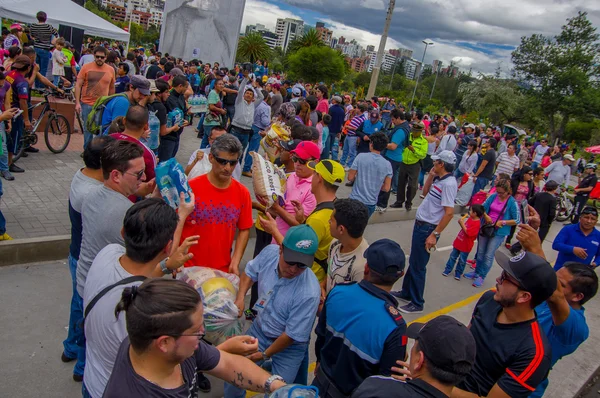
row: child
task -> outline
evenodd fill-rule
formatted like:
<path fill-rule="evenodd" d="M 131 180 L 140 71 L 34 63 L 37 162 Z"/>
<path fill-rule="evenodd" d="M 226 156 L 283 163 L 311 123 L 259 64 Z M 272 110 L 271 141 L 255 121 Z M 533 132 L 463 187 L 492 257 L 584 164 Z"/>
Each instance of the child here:
<path fill-rule="evenodd" d="M 479 233 L 480 227 L 480 220 L 485 211 L 483 205 L 476 204 L 471 206 L 471 210 L 467 219 L 466 216 L 458 220 L 461 230 L 453 243 L 453 251 L 452 251 L 442 275 L 447 277 L 452 271 L 458 259 L 458 263 L 456 267 L 454 279 L 460 280 L 465 267 L 467 258 Z"/>
<path fill-rule="evenodd" d="M 328 114 L 324 114 L 320 123 L 318 123 L 322 125 L 322 138 L 321 136 L 322 144 L 323 148 L 327 148 L 326 147 L 327 145 L 331 145 L 332 144 L 328 142 L 329 136 L 329 129 L 328 125 L 329 125 L 332 119 L 330 115 Z M 323 149 L 322 154 L 322 159 L 323 157 L 323 153 L 327 152 Z M 329 151 L 328 149 L 327 154 Z"/>
<path fill-rule="evenodd" d="M 130 83 L 129 71 L 130 69 L 127 63 L 121 62 L 119 65 L 117 73 L 117 78 L 115 84 L 115 93 L 123 93 L 127 91 L 128 84 Z"/>
<path fill-rule="evenodd" d="M 58 38 L 55 43 L 55 49 L 52 54 L 52 65 L 53 83 L 57 88 L 61 82 L 61 78 L 66 74 L 64 69 L 67 59 L 62 50 L 65 45 L 65 40 L 62 38 Z"/>

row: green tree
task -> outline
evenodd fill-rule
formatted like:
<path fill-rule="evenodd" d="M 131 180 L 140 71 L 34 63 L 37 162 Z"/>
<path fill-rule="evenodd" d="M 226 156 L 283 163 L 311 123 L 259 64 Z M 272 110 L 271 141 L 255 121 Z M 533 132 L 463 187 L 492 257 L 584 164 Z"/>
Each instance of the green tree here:
<path fill-rule="evenodd" d="M 291 54 L 297 51 L 302 48 L 316 46 L 320 47 L 325 45 L 320 36 L 319 32 L 312 28 L 304 32 L 303 36 L 297 38 L 291 42 L 288 46 L 287 54 Z"/>
<path fill-rule="evenodd" d="M 318 82 L 322 81 L 328 84 L 341 80 L 345 76 L 346 70 L 346 64 L 343 56 L 337 51 L 325 46 L 312 46 L 302 48 L 287 57 L 289 66 L 288 73 L 291 78 L 300 78 L 310 82 Z"/>
<path fill-rule="evenodd" d="M 241 61 L 248 61 L 253 63 L 257 60 L 271 59 L 271 50 L 266 43 L 263 37 L 258 32 L 253 32 L 239 39 L 237 54 L 237 59 Z"/>
<path fill-rule="evenodd" d="M 515 74 L 527 87 L 528 94 L 536 97 L 536 102 L 547 121 L 553 139 L 561 138 L 565 132 L 567 124 L 573 117 L 596 114 L 600 111 L 600 91 L 596 83 L 600 77 L 600 51 L 599 36 L 584 12 L 579 12 L 577 16 L 567 20 L 567 24 L 562 27 L 561 33 L 553 38 L 548 38 L 538 34 L 522 38 L 519 46 L 512 54 L 512 60 L 515 66 Z"/>

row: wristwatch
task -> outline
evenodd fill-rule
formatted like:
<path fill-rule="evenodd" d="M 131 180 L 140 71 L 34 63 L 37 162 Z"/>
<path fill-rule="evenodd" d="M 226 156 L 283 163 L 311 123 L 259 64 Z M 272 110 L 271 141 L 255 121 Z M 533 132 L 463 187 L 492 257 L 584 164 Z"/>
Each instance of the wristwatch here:
<path fill-rule="evenodd" d="M 264 386 L 266 395 L 267 394 L 271 394 L 272 393 L 271 386 L 273 382 L 277 380 L 285 383 L 285 381 L 281 376 L 277 375 L 271 375 L 266 381 Z"/>
<path fill-rule="evenodd" d="M 172 271 L 167 268 L 166 264 L 169 258 L 170 257 L 167 257 L 159 263 L 161 270 L 165 275 L 170 274 Z"/>
<path fill-rule="evenodd" d="M 270 360 L 270 357 L 268 356 L 263 352 L 261 352 L 263 362 L 264 361 Z"/>
<path fill-rule="evenodd" d="M 439 240 L 439 238 L 441 234 L 439 232 L 433 231 L 433 233 L 437 240 L 438 238 Z"/>

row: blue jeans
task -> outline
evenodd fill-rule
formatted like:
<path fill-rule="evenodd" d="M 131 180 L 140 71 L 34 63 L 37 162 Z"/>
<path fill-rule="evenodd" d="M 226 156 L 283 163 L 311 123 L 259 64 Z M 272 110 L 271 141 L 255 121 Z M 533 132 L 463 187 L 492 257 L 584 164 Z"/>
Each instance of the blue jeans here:
<path fill-rule="evenodd" d="M 466 264 L 468 258 L 469 252 L 462 252 L 455 248 L 454 247 L 448 260 L 445 268 L 444 273 L 449 274 L 454 268 L 458 259 L 458 264 L 456 265 L 455 276 L 459 277 L 463 274 Z"/>
<path fill-rule="evenodd" d="M 456 169 L 454 173 L 454 175 L 456 179 L 460 186 L 460 180 L 461 180 L 465 173 L 462 172 L 457 169 Z"/>
<path fill-rule="evenodd" d="M 419 174 L 418 183 L 418 184 L 421 188 L 422 187 L 424 186 L 424 182 L 425 176 L 427 173 L 422 167 Z"/>
<path fill-rule="evenodd" d="M 490 238 L 479 235 L 478 240 L 478 248 L 476 258 L 476 271 L 477 275 L 484 279 L 485 279 L 493 264 L 495 252 L 496 252 L 506 237 L 497 235 Z"/>
<path fill-rule="evenodd" d="M 179 147 L 179 139 L 175 140 L 163 139 L 161 137 L 160 144 L 158 150 L 158 154 L 159 162 L 163 162 L 175 157 Z"/>
<path fill-rule="evenodd" d="M 329 159 L 333 144 L 335 139 L 335 135 L 330 133 L 325 141 L 322 142 L 323 147 L 321 155 L 321 159 Z"/>
<path fill-rule="evenodd" d="M 57 87 L 59 87 L 61 80 L 61 76 L 59 75 L 53 75 L 53 84 Z"/>
<path fill-rule="evenodd" d="M 427 251 L 424 242 L 431 234 L 435 230 L 436 225 L 423 222 L 416 220 L 413 229 L 411 249 L 409 260 L 409 267 L 404 278 L 402 288 L 402 296 L 409 298 L 414 305 L 422 308 L 424 304 L 424 293 L 426 273 L 426 267 L 431 255 Z"/>
<path fill-rule="evenodd" d="M 351 167 L 354 160 L 357 154 L 357 150 L 356 145 L 358 138 L 357 136 L 347 136 L 344 143 L 342 158 L 340 162 L 343 166 Z"/>
<path fill-rule="evenodd" d="M 376 205 L 366 205 L 366 206 L 368 210 L 368 217 L 370 218 L 375 211 Z"/>
<path fill-rule="evenodd" d="M 81 116 L 83 125 L 84 133 L 84 149 L 87 148 L 87 147 L 94 137 L 87 129 L 86 125 L 87 123 L 88 116 L 92 110 L 92 106 L 82 103 L 81 104 Z"/>
<path fill-rule="evenodd" d="M 200 149 L 203 149 L 209 146 L 209 139 L 211 132 L 213 128 L 217 127 L 217 125 L 204 125 L 203 127 L 202 125 L 203 131 L 203 135 L 200 147 Z"/>
<path fill-rule="evenodd" d="M 333 139 L 332 144 L 331 151 L 332 159 L 336 161 L 340 160 L 339 159 L 339 137 L 338 139 L 336 135 Z M 331 137 L 331 132 L 330 135 Z"/>
<path fill-rule="evenodd" d="M 205 113 L 201 113 L 200 116 L 199 122 L 198 123 L 197 128 L 199 131 L 203 128 L 203 124 L 205 116 Z"/>
<path fill-rule="evenodd" d="M 68 260 L 70 273 L 72 280 L 72 294 L 70 312 L 68 334 L 67 338 L 63 342 L 64 352 L 67 357 L 72 358 L 77 358 L 77 362 L 74 369 L 74 374 L 83 375 L 85 363 L 85 338 L 83 330 L 83 301 L 77 292 L 76 271 L 78 261 L 69 255 Z"/>
<path fill-rule="evenodd" d="M 0 155 L 0 171 L 8 171 L 9 167 L 8 162 L 7 138 L 7 136 L 4 128 L 2 125 L 2 128 L 0 128 L 0 132 L 1 136 L 0 138 L 2 142 L 2 155 Z"/>
<path fill-rule="evenodd" d="M 259 132 L 262 130 L 258 127 L 252 125 L 252 130 L 253 132 L 249 140 L 247 151 L 244 160 L 243 168 L 242 172 L 250 172 L 253 160 L 249 152 L 256 152 L 259 150 L 260 142 L 262 138 Z"/>
<path fill-rule="evenodd" d="M 490 180 L 486 178 L 478 177 L 477 178 L 474 185 L 472 194 L 471 196 L 475 195 L 475 194 L 484 189 L 488 184 Z"/>
<path fill-rule="evenodd" d="M 242 158 L 244 153 L 249 142 L 250 136 L 249 134 L 241 133 L 237 132 L 233 127 L 230 131 L 231 134 L 237 138 L 241 142 L 242 146 L 242 152 L 240 156 L 240 161 Z"/>
<path fill-rule="evenodd" d="M 82 397 L 85 398 L 92 398 L 90 394 L 85 385 L 85 382 L 83 382 L 82 385 Z"/>
<path fill-rule="evenodd" d="M 532 170 L 535 170 L 539 165 L 539 163 L 537 162 L 532 162 L 531 166 Z"/>
<path fill-rule="evenodd" d="M 287 384 L 293 383 L 297 376 L 300 368 L 306 357 L 308 347 L 308 343 L 299 344 L 295 343 L 282 351 L 272 356 L 268 364 L 260 361 L 256 364 L 264 368 L 271 367 L 269 371 L 273 374 L 281 375 Z M 257 338 L 259 345 L 259 351 L 264 352 L 274 341 L 263 334 L 258 325 L 260 321 L 260 316 L 254 322 L 246 334 Z M 235 387 L 229 383 L 225 383 L 224 388 L 224 394 L 225 398 L 234 398 L 247 396 L 245 390 Z"/>
<path fill-rule="evenodd" d="M 49 63 L 50 59 L 50 51 L 45 49 L 37 48 L 36 46 L 35 50 L 36 54 L 36 63 L 39 65 L 40 69 L 39 71 L 42 76 L 46 76 Z M 35 88 L 42 88 L 45 86 L 37 78 L 35 81 Z"/>

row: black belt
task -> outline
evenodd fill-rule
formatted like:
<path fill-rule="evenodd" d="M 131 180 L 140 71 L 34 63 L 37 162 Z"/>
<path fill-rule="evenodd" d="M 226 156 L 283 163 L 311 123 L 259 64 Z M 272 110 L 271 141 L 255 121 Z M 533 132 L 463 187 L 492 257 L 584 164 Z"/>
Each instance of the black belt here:
<path fill-rule="evenodd" d="M 415 220 L 415 224 L 418 225 L 423 225 L 436 227 L 436 225 L 431 223 L 425 222 L 426 221 Z"/>
<path fill-rule="evenodd" d="M 237 132 L 241 134 L 246 134 L 250 135 L 253 132 L 251 128 L 249 129 L 244 129 L 236 126 L 232 124 L 230 128 L 230 133 L 231 131 L 231 130 L 235 130 Z"/>
<path fill-rule="evenodd" d="M 320 365 L 316 374 L 316 378 L 320 386 L 319 390 L 321 398 L 348 398 L 349 396 L 342 393 L 323 371 Z"/>

